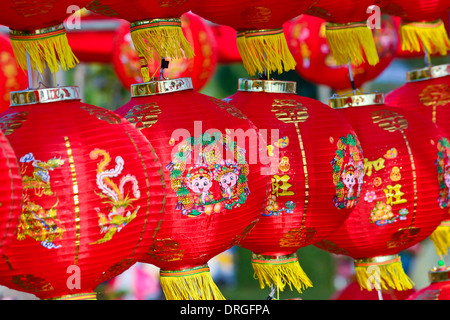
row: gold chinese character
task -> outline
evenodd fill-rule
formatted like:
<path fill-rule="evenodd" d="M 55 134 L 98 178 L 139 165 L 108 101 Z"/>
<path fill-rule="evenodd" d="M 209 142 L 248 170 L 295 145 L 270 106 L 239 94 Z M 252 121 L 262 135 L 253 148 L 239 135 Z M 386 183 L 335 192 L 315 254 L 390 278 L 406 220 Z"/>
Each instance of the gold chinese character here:
<path fill-rule="evenodd" d="M 276 117 L 281 121 L 285 123 L 295 123 L 302 122 L 306 121 L 309 116 L 308 112 L 306 107 L 299 102 L 295 100 L 285 99 L 275 99 L 272 105 L 272 112 L 274 112 Z"/>
<path fill-rule="evenodd" d="M 386 189 L 383 190 L 386 196 L 386 204 L 391 205 L 406 203 L 407 201 L 406 199 L 402 199 L 402 196 L 405 194 L 400 190 L 402 186 L 400 184 L 396 184 L 395 186 L 388 185 Z"/>
<path fill-rule="evenodd" d="M 380 128 L 392 132 L 399 130 L 403 130 L 408 128 L 408 123 L 404 116 L 396 112 L 389 110 L 379 110 L 372 113 L 372 119 L 374 124 L 378 124 Z"/>
<path fill-rule="evenodd" d="M 279 196 L 287 196 L 294 195 L 294 192 L 288 190 L 292 185 L 288 182 L 290 178 L 288 175 L 279 176 L 275 174 L 272 178 L 272 194 L 274 194 L 278 197 Z"/>
<path fill-rule="evenodd" d="M 370 177 L 372 174 L 372 168 L 376 171 L 378 171 L 386 167 L 384 165 L 385 159 L 381 158 L 376 159 L 378 160 L 370 161 L 366 158 L 364 158 L 364 162 L 365 174 Z"/>

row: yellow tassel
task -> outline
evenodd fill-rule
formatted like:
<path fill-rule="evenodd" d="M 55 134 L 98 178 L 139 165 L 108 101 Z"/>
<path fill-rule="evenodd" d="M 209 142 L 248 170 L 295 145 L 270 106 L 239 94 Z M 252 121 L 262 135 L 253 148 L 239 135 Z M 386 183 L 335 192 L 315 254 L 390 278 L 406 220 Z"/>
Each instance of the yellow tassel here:
<path fill-rule="evenodd" d="M 429 54 L 439 54 L 443 56 L 447 55 L 447 54 L 450 49 L 450 41 L 443 21 L 441 19 L 431 22 L 414 22 L 410 23 L 402 21 L 400 28 L 400 33 L 402 48 L 403 51 L 417 52 L 421 52 L 422 50 L 421 46 L 425 47 Z"/>
<path fill-rule="evenodd" d="M 359 259 L 355 260 L 355 268 L 356 278 L 361 288 L 370 291 L 373 289 L 380 290 L 382 289 L 387 290 L 389 287 L 399 291 L 412 289 L 414 284 L 404 271 L 401 261 L 400 256 L 396 255 L 392 255 L 388 256 L 382 256 L 374 258 L 364 259 Z"/>
<path fill-rule="evenodd" d="M 252 259 L 252 265 L 255 272 L 255 276 L 259 281 L 261 289 L 264 289 L 265 285 L 270 286 L 275 285 L 279 290 L 284 291 L 286 285 L 289 285 L 291 291 L 295 288 L 300 294 L 305 288 L 312 287 L 312 283 L 300 266 L 296 253 L 285 256 L 270 256 L 253 254 Z"/>
<path fill-rule="evenodd" d="M 181 19 L 153 19 L 155 20 L 133 22 L 131 26 L 131 37 L 136 50 L 147 58 L 147 62 L 155 59 L 159 60 L 163 58 L 175 59 L 187 57 L 188 59 L 194 57 L 194 51 L 182 32 L 181 23 Z"/>
<path fill-rule="evenodd" d="M 436 251 L 438 255 L 442 257 L 442 256 L 447 255 L 448 251 L 450 247 L 450 221 L 443 221 L 435 230 L 431 235 L 429 238 L 433 243 Z"/>
<path fill-rule="evenodd" d="M 326 36 L 331 51 L 338 65 L 346 65 L 350 62 L 355 65 L 359 65 L 366 61 L 371 65 L 375 65 L 379 62 L 379 58 L 372 32 L 365 22 L 360 22 L 358 23 L 341 24 L 333 23 L 327 23 L 326 30 Z"/>
<path fill-rule="evenodd" d="M 273 72 L 282 73 L 283 71 L 287 71 L 295 69 L 296 63 L 289 49 L 282 29 L 273 29 L 269 30 L 255 30 L 238 33 L 237 40 L 238 49 L 242 58 L 244 67 L 250 75 L 255 75 L 256 73 Z"/>
<path fill-rule="evenodd" d="M 56 298 L 50 299 L 48 300 L 98 300 L 97 293 L 93 292 L 95 293 L 85 293 L 68 295 Z"/>
<path fill-rule="evenodd" d="M 226 300 L 212 279 L 208 266 L 204 265 L 196 268 L 174 271 L 160 271 L 160 283 L 167 300 Z"/>
<path fill-rule="evenodd" d="M 65 71 L 74 68 L 79 61 L 75 56 L 69 45 L 64 27 L 61 24 L 60 26 L 28 32 L 24 32 L 11 30 L 10 34 L 11 44 L 16 58 L 20 67 L 24 70 L 28 70 L 27 61 L 27 52 L 29 53 L 31 62 L 32 69 L 37 70 L 43 74 L 47 64 L 49 70 L 53 73 L 59 72 L 60 67 Z"/>

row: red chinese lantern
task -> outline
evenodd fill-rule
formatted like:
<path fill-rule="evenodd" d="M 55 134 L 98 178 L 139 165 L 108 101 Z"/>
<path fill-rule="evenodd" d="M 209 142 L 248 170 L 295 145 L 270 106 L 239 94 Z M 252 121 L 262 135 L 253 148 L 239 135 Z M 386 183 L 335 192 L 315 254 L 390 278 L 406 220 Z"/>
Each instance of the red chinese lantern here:
<path fill-rule="evenodd" d="M 61 0 L 46 0 L 42 1 L 30 0 L 4 0 L 0 16 L 0 24 L 10 27 L 10 34 L 11 42 L 17 61 L 22 69 L 27 70 L 27 53 L 29 54 L 32 68 L 37 69 L 42 73 L 47 65 L 52 73 L 57 72 L 60 67 L 65 70 L 75 67 L 78 61 L 69 46 L 63 21 L 71 14 L 85 6 L 90 0 L 77 0 L 73 1 Z"/>
<path fill-rule="evenodd" d="M 237 45 L 245 68 L 250 75 L 261 74 L 265 72 L 281 72 L 295 69 L 295 61 L 288 49 L 282 26 L 285 22 L 305 12 L 314 2 L 313 0 L 297 1 L 280 0 L 276 1 L 272 0 L 265 0 L 256 2 L 249 0 L 240 1 L 236 0 L 228 0 L 219 2 L 204 0 L 197 0 L 192 2 L 192 11 L 206 19 L 210 20 L 211 22 L 232 27 L 237 31 Z"/>
<path fill-rule="evenodd" d="M 326 36 L 331 50 L 336 61 L 337 65 L 345 65 L 350 62 L 356 65 L 358 65 L 366 61 L 371 65 L 376 65 L 379 61 L 376 46 L 373 37 L 371 28 L 376 26 L 376 22 L 371 15 L 378 13 L 372 6 L 374 1 L 366 0 L 361 1 L 345 0 L 341 1 L 331 0 L 319 0 L 305 13 L 327 20 L 326 32 Z"/>
<path fill-rule="evenodd" d="M 411 110 L 422 114 L 425 118 L 430 120 L 440 128 L 446 137 L 450 137 L 450 64 L 444 64 L 421 69 L 412 70 L 407 73 L 407 82 L 402 86 L 393 90 L 386 95 L 386 104 L 395 107 Z M 448 213 L 445 219 L 430 237 L 434 244 L 439 255 L 445 255 L 450 247 L 450 216 Z M 439 172 L 439 181 L 443 187 L 443 193 L 439 195 L 439 203 L 442 208 L 448 208 L 450 195 L 447 188 L 450 187 L 450 163 L 444 163 L 442 157 L 440 165 L 443 169 L 443 172 Z"/>
<path fill-rule="evenodd" d="M 26 88 L 27 84 L 27 78 L 25 73 L 18 67 L 8 36 L 0 34 L 0 46 L 1 50 L 0 55 L 0 113 L 5 111 L 9 108 L 10 100 L 10 92 L 15 91 Z"/>
<path fill-rule="evenodd" d="M 310 82 L 329 86 L 335 90 L 341 91 L 351 88 L 351 81 L 348 66 L 337 65 L 336 61 L 331 51 L 327 41 L 325 32 L 327 21 L 317 17 L 306 15 L 301 15 L 285 24 L 285 32 L 289 47 L 293 55 L 297 62 L 296 69 L 300 76 Z M 374 79 L 384 71 L 390 64 L 394 58 L 396 50 L 398 36 L 395 24 L 392 18 L 387 16 L 383 16 L 381 28 L 372 30 L 380 60 L 374 67 L 365 62 L 359 65 L 352 65 L 353 79 L 356 87 L 360 87 L 364 84 Z"/>
<path fill-rule="evenodd" d="M 424 288 L 410 295 L 406 300 L 450 300 L 450 267 L 446 267 L 444 263 L 440 260 L 438 267 L 434 267 L 428 272 L 430 284 Z"/>
<path fill-rule="evenodd" d="M 439 54 L 445 56 L 450 49 L 450 41 L 442 18 L 448 19 L 448 12 L 450 5 L 447 0 L 414 0 L 410 1 L 404 0 L 377 0 L 374 4 L 379 5 L 384 13 L 399 17 L 402 19 L 400 27 L 401 42 L 403 51 L 420 52 L 423 46 L 429 54 Z"/>
<path fill-rule="evenodd" d="M 114 0 L 94 0 L 87 5 L 87 9 L 99 14 L 114 18 L 124 19 L 131 23 L 131 33 L 132 41 L 136 50 L 143 60 L 141 65 L 145 66 L 153 60 L 159 61 L 163 58 L 175 59 L 184 57 L 189 58 L 194 56 L 193 50 L 182 32 L 180 16 L 189 11 L 191 6 L 190 1 L 186 0 L 182 1 L 176 0 L 150 0 L 144 1 L 134 0 L 130 1 Z M 141 70 L 143 73 L 144 81 L 150 81 L 150 76 L 146 67 Z"/>
<path fill-rule="evenodd" d="M 13 92 L 11 97 L 12 105 L 10 110 L 0 115 L 1 129 L 11 143 L 18 158 L 23 181 L 23 203 L 21 215 L 11 245 L 7 247 L 0 261 L 0 283 L 9 288 L 34 294 L 41 299 L 95 299 L 94 289 L 101 283 L 119 274 L 134 264 L 151 245 L 153 233 L 163 215 L 164 190 L 161 179 L 161 165 L 147 139 L 127 121 L 110 111 L 80 102 L 79 90 L 75 87 L 60 87 Z"/>
<path fill-rule="evenodd" d="M 165 59 L 169 61 L 169 67 L 164 69 L 163 76 L 170 79 L 184 77 L 191 77 L 195 90 L 201 90 L 210 81 L 216 70 L 218 61 L 218 49 L 212 29 L 204 19 L 192 13 L 187 13 L 181 16 L 182 28 L 187 40 L 192 46 L 195 56 L 191 58 Z M 131 85 L 142 82 L 141 67 L 139 56 L 134 49 L 128 26 L 123 24 L 117 31 L 113 53 L 113 61 L 114 67 L 118 76 L 125 88 L 130 89 Z M 159 79 L 161 75 L 160 69 L 161 65 L 161 60 L 151 60 L 148 67 L 149 74 Z"/>
<path fill-rule="evenodd" d="M 361 143 L 364 153 L 365 174 L 360 200 L 343 225 L 334 233 L 316 245 L 320 248 L 333 253 L 346 255 L 354 258 L 356 278 L 361 287 L 371 291 L 374 287 L 378 290 L 390 287 L 400 291 L 412 288 L 413 284 L 404 271 L 398 253 L 424 240 L 436 229 L 446 214 L 439 204 L 438 197 L 443 191 L 437 176 L 438 169 L 435 163 L 441 157 L 448 159 L 450 148 L 446 147 L 448 141 L 434 124 L 419 114 L 411 111 L 384 105 L 384 95 L 375 93 L 330 98 L 330 106 L 339 110 L 353 127 Z"/>
<path fill-rule="evenodd" d="M 330 300 L 406 300 L 408 297 L 416 292 L 414 288 L 403 291 L 399 291 L 391 288 L 381 290 L 381 294 L 374 291 L 361 290 L 360 286 L 356 280 L 357 279 L 352 279 L 350 283 L 344 288 L 340 290 L 333 295 Z"/>
<path fill-rule="evenodd" d="M 272 131 L 271 138 L 267 137 L 267 152 L 271 163 L 270 172 L 271 183 L 269 187 L 270 196 L 262 212 L 262 216 L 254 228 L 239 245 L 253 252 L 252 264 L 261 287 L 274 285 L 283 291 L 285 286 L 294 287 L 300 292 L 304 288 L 311 286 L 311 282 L 301 268 L 297 255 L 297 250 L 321 240 L 336 230 L 345 220 L 359 199 L 359 192 L 362 182 L 359 178 L 364 171 L 362 151 L 355 133 L 340 114 L 319 101 L 296 95 L 296 83 L 284 81 L 239 79 L 238 92 L 224 100 L 235 106 L 250 118 L 258 128 Z"/>
<path fill-rule="evenodd" d="M 211 258 L 239 243 L 259 219 L 261 211 L 266 201 L 268 179 L 259 172 L 267 166 L 257 160 L 257 134 L 253 125 L 241 112 L 223 101 L 194 91 L 189 77 L 177 79 L 163 80 L 133 85 L 131 101 L 115 111 L 133 123 L 149 139 L 162 163 L 166 186 L 165 216 L 155 237 L 154 244 L 141 262 L 150 263 L 160 268 L 160 282 L 167 299 L 223 299 L 222 295 L 212 280 L 207 263 Z M 249 140 L 242 137 L 244 133 L 249 134 Z"/>
<path fill-rule="evenodd" d="M 0 179 L 2 182 L 0 186 L 0 257 L 9 245 L 14 237 L 14 231 L 18 223 L 21 211 L 22 197 L 22 178 L 19 171 L 19 165 L 15 153 L 6 137 L 0 132 Z"/>

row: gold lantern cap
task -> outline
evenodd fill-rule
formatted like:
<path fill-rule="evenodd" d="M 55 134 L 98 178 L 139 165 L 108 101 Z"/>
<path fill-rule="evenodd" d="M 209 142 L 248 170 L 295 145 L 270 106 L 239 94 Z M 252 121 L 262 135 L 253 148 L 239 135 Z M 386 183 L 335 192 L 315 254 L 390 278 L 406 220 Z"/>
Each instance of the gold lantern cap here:
<path fill-rule="evenodd" d="M 256 92 L 277 93 L 296 94 L 296 87 L 297 83 L 293 81 L 268 80 L 239 78 L 238 83 L 238 91 L 251 92 Z"/>
<path fill-rule="evenodd" d="M 353 107 L 357 107 L 375 105 L 383 105 L 385 102 L 385 97 L 384 93 L 363 93 L 361 94 L 350 95 L 340 96 L 332 96 L 328 101 L 330 107 L 334 109 L 339 109 Z"/>
<path fill-rule="evenodd" d="M 439 261 L 439 262 L 437 267 L 433 267 L 428 273 L 430 282 L 433 283 L 439 282 L 446 281 L 450 280 L 450 267 L 445 265 L 443 261 Z"/>
<path fill-rule="evenodd" d="M 10 107 L 47 103 L 67 101 L 76 100 L 81 100 L 81 94 L 79 88 L 74 86 L 69 86 L 65 87 L 56 87 L 48 88 L 30 89 L 19 91 L 14 91 L 10 93 Z"/>
<path fill-rule="evenodd" d="M 412 82 L 421 81 L 448 76 L 450 75 L 450 64 L 443 64 L 441 65 L 437 65 L 418 69 L 414 69 L 407 72 L 407 82 Z"/>
<path fill-rule="evenodd" d="M 187 90 L 194 90 L 191 77 L 185 77 L 183 78 L 169 79 L 159 80 L 155 80 L 143 83 L 135 84 L 131 85 L 131 97 L 137 97 L 150 96 L 152 95 L 170 93 Z"/>

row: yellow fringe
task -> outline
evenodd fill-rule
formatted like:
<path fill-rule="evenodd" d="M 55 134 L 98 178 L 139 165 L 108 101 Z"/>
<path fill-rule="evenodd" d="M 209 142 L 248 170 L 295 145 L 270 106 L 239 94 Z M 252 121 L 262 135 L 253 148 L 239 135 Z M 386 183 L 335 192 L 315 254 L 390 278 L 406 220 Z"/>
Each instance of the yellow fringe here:
<path fill-rule="evenodd" d="M 373 289 L 380 290 L 381 288 L 385 290 L 389 287 L 399 291 L 411 289 L 413 288 L 414 284 L 404 271 L 400 258 L 397 254 L 393 256 L 383 257 L 379 257 L 372 259 L 367 259 L 355 260 L 355 268 L 356 278 L 361 288 L 370 291 Z"/>
<path fill-rule="evenodd" d="M 160 283 L 167 300 L 226 300 L 214 282 L 207 266 L 200 267 L 186 270 L 174 271 L 160 271 Z"/>
<path fill-rule="evenodd" d="M 430 239 L 433 243 L 437 254 L 442 257 L 443 256 L 448 254 L 448 251 L 450 247 L 450 221 L 443 221 L 440 226 L 437 227 L 434 232 L 430 235 Z"/>
<path fill-rule="evenodd" d="M 249 31 L 242 33 L 238 33 L 237 38 L 237 44 L 243 63 L 244 67 L 250 75 L 256 75 L 257 73 L 272 72 L 276 72 L 280 74 L 285 71 L 294 70 L 296 65 L 296 62 L 289 49 L 282 29 L 274 29 L 272 30 L 263 30 Z"/>
<path fill-rule="evenodd" d="M 146 57 L 147 63 L 151 60 L 164 58 L 175 59 L 187 57 L 188 59 L 194 57 L 194 51 L 182 32 L 181 23 L 171 24 L 167 25 L 163 22 L 152 20 L 147 23 L 131 27 L 131 35 L 134 46 L 138 53 Z"/>
<path fill-rule="evenodd" d="M 39 72 L 43 73 L 47 65 L 49 69 L 53 74 L 59 71 L 60 67 L 65 71 L 74 68 L 79 61 L 74 54 L 69 45 L 65 30 L 58 30 L 58 33 L 53 33 L 37 35 L 28 35 L 12 34 L 10 35 L 12 48 L 19 65 L 24 71 L 28 70 L 27 63 L 27 52 L 30 54 L 31 66 L 33 70 L 39 70 Z"/>
<path fill-rule="evenodd" d="M 421 45 L 424 46 L 429 54 L 439 54 L 443 56 L 447 55 L 447 54 L 450 49 L 450 41 L 444 24 L 442 20 L 438 20 L 433 22 L 422 22 L 412 23 L 402 22 L 400 29 L 400 33 L 402 49 L 403 51 L 418 52 L 422 52 Z"/>
<path fill-rule="evenodd" d="M 359 23 L 345 24 L 327 23 L 326 30 L 326 35 L 329 46 L 338 65 L 346 65 L 350 62 L 355 65 L 359 65 L 366 61 L 364 55 L 370 65 L 375 65 L 379 62 L 379 58 L 372 32 L 365 22 Z"/>
<path fill-rule="evenodd" d="M 264 289 L 265 285 L 270 286 L 274 285 L 283 292 L 287 284 L 292 292 L 294 286 L 295 289 L 300 293 L 305 289 L 313 286 L 311 281 L 301 267 L 296 254 L 285 257 L 268 258 L 267 256 L 253 255 L 252 261 L 252 265 L 255 272 L 255 278 L 259 280 L 260 288 Z"/>

